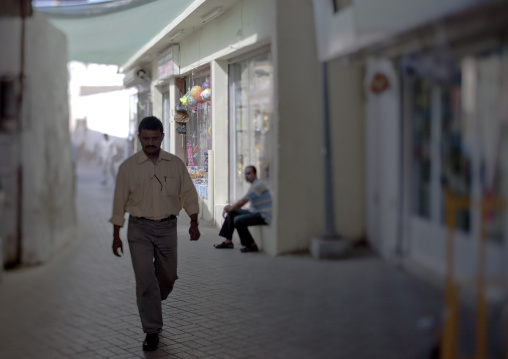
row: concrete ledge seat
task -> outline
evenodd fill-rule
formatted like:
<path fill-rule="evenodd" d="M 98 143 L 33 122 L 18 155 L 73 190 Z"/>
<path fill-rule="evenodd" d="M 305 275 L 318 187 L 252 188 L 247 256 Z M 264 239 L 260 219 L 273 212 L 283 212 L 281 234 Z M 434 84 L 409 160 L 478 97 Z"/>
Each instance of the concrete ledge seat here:
<path fill-rule="evenodd" d="M 270 225 L 257 225 L 253 226 L 249 226 L 248 228 L 252 236 L 260 251 L 262 251 L 263 250 L 264 238 L 267 238 Z M 241 247 L 240 240 L 240 239 L 236 230 L 235 229 L 233 236 L 233 243 L 235 244 L 235 248 L 237 247 Z"/>
<path fill-rule="evenodd" d="M 255 241 L 255 242 L 260 250 L 263 250 L 264 238 L 268 238 L 268 234 L 270 230 L 270 224 L 266 225 L 262 225 L 248 226 L 249 230 Z M 239 237 L 235 229 L 233 236 L 233 242 L 236 248 L 241 246 Z M 219 231 L 224 222 L 224 218 L 221 216 L 218 216 L 214 219 Z M 219 204 L 215 206 L 215 214 L 222 214 L 224 207 L 228 204 Z"/>
<path fill-rule="evenodd" d="M 248 227 L 250 232 L 254 239 L 259 249 L 259 250 L 263 250 L 264 238 L 266 238 L 269 230 L 270 225 L 268 224 L 266 225 L 257 225 Z"/>

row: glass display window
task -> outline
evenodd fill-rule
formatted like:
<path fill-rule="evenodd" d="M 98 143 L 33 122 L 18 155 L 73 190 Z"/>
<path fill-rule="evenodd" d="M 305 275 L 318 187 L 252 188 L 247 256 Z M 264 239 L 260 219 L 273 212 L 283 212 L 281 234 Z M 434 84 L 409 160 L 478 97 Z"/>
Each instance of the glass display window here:
<path fill-rule="evenodd" d="M 230 105 L 229 122 L 230 154 L 230 183 L 229 196 L 232 203 L 245 195 L 249 185 L 243 177 L 244 168 L 249 165 L 256 165 L 258 177 L 269 186 L 271 154 L 271 125 L 273 114 L 273 65 L 270 53 L 266 53 L 229 65 L 229 101 Z"/>
<path fill-rule="evenodd" d="M 438 102 L 440 113 L 441 126 L 440 133 L 440 140 L 441 168 L 440 172 L 442 192 L 447 190 L 451 190 L 453 194 L 466 197 L 471 196 L 472 191 L 471 182 L 471 152 L 464 143 L 465 133 L 462 131 L 466 128 L 462 125 L 463 119 L 461 112 L 461 84 L 452 84 L 440 85 L 439 92 L 440 97 Z M 455 214 L 455 221 L 458 228 L 469 231 L 471 227 L 471 210 L 457 210 Z M 441 213 L 442 223 L 445 223 L 446 218 L 444 196 L 442 196 Z"/>
<path fill-rule="evenodd" d="M 180 133 L 185 133 L 185 162 L 199 195 L 204 199 L 208 199 L 208 151 L 212 149 L 212 125 L 211 94 L 210 73 L 209 70 L 193 74 L 186 78 L 187 93 L 181 99 L 181 104 L 187 106 L 187 111 L 190 119 L 184 124 L 179 124 L 176 131 Z"/>
<path fill-rule="evenodd" d="M 412 101 L 413 105 L 412 114 L 412 146 L 413 144 L 412 153 L 413 158 L 412 165 L 412 179 L 413 213 L 426 218 L 430 218 L 431 214 L 430 201 L 431 203 L 431 165 L 432 161 L 431 154 L 431 86 L 429 82 L 423 79 L 416 79 L 412 85 Z"/>
<path fill-rule="evenodd" d="M 447 79 L 438 79 L 426 73 L 414 73 L 404 80 L 409 82 L 411 91 L 408 93 L 410 106 L 409 115 L 411 126 L 412 159 L 411 164 L 411 201 L 413 214 L 430 222 L 445 224 L 446 217 L 445 204 L 446 191 L 450 191 L 453 195 L 468 197 L 472 197 L 471 170 L 472 152 L 463 139 L 466 135 L 463 117 L 461 111 L 461 73 L 457 65 Z M 456 228 L 469 233 L 471 226 L 471 209 L 457 210 L 455 216 Z"/>
<path fill-rule="evenodd" d="M 470 56 L 457 62 L 452 75 L 445 79 L 432 77 L 427 73 L 420 73 L 416 65 L 410 74 L 403 76 L 407 86 L 408 117 L 411 129 L 411 192 L 412 214 L 433 223 L 446 225 L 445 200 L 446 192 L 472 200 L 470 208 L 457 210 L 455 214 L 455 227 L 469 234 L 480 234 L 480 226 L 484 225 L 487 238 L 492 241 L 502 242 L 506 236 L 508 225 L 506 210 L 506 201 L 508 197 L 508 107 L 505 100 L 508 90 L 508 57 L 505 49 L 495 49 L 480 55 Z M 480 206 L 481 200 L 492 199 L 504 202 L 505 208 L 491 208 L 482 214 Z"/>

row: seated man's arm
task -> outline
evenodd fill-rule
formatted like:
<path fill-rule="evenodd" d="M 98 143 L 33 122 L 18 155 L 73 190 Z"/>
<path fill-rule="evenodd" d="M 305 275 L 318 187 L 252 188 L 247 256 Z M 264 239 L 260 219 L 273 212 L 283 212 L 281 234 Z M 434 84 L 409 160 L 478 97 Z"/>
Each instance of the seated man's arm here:
<path fill-rule="evenodd" d="M 237 209 L 239 209 L 245 205 L 249 201 L 243 198 L 241 199 L 232 205 L 229 205 L 225 206 L 224 211 L 224 212 L 228 213 Z"/>

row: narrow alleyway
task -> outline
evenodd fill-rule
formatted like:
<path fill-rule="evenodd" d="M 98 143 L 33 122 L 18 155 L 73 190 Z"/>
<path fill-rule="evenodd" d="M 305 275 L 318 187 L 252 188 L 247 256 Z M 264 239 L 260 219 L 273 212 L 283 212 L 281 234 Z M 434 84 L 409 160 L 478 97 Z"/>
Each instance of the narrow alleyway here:
<path fill-rule="evenodd" d="M 295 255 L 272 258 L 262 253 L 242 253 L 238 250 L 215 250 L 211 244 L 218 242 L 217 231 L 210 223 L 201 223 L 202 239 L 192 244 L 187 236 L 188 218 L 182 215 L 179 219 L 179 278 L 174 291 L 164 304 L 165 326 L 158 352 L 143 353 L 140 346 L 144 336 L 140 327 L 135 300 L 133 273 L 124 230 L 122 236 L 126 252 L 121 259 L 111 253 L 112 226 L 107 222 L 110 215 L 113 185 L 101 186 L 99 167 L 81 164 L 78 168 L 77 200 L 79 223 L 75 239 L 46 265 L 6 272 L 0 286 L 0 359 L 93 358 L 287 358 L 401 359 L 422 358 L 432 339 L 432 332 L 419 329 L 420 319 L 440 313 L 442 298 L 437 291 L 415 278 L 368 253 L 344 261 L 317 261 L 306 255 Z"/>

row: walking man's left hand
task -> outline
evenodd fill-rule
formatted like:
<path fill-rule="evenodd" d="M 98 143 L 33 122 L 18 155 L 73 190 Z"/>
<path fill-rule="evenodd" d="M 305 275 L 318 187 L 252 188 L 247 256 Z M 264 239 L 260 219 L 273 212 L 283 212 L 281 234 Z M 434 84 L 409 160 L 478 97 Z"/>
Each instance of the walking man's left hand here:
<path fill-rule="evenodd" d="M 121 257 L 121 254 L 123 254 L 123 245 L 121 240 L 119 236 L 114 236 L 113 242 L 112 246 L 113 252 L 116 256 Z"/>
<path fill-rule="evenodd" d="M 120 238 L 120 226 L 116 225 L 114 225 L 113 241 L 112 245 L 112 249 L 114 254 L 120 258 L 123 253 L 123 246 L 122 242 Z"/>
<path fill-rule="evenodd" d="M 199 240 L 200 236 L 200 232 L 198 227 L 198 223 L 196 222 L 192 222 L 191 221 L 189 230 L 190 238 L 191 241 L 195 241 Z"/>

